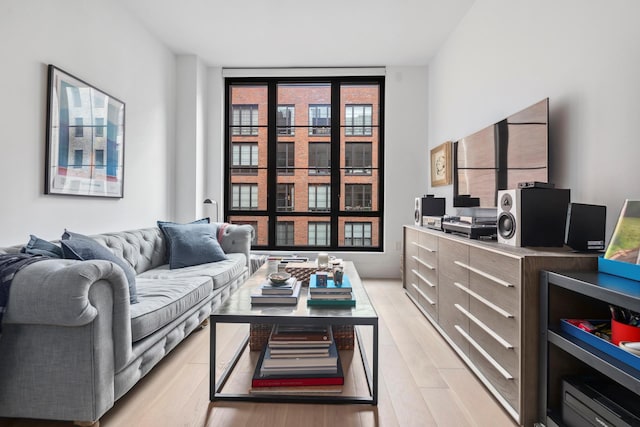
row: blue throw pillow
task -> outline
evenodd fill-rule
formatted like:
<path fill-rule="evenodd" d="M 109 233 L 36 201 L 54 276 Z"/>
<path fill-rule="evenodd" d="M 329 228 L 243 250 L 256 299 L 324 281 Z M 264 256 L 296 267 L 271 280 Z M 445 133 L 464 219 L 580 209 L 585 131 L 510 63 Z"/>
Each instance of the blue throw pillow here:
<path fill-rule="evenodd" d="M 166 245 L 166 251 L 165 262 L 169 263 L 170 257 L 170 246 L 168 242 L 168 237 L 164 229 L 165 226 L 170 225 L 181 225 L 183 224 L 167 221 L 162 221 L 158 220 L 157 225 L 162 232 L 165 237 Z M 194 221 L 188 224 L 210 224 L 210 217 L 206 217 Z"/>
<path fill-rule="evenodd" d="M 127 261 L 113 254 L 110 250 L 93 239 L 84 235 L 70 232 L 65 230 L 65 232 L 62 236 L 61 245 L 64 259 L 87 260 L 105 260 L 113 262 L 122 268 L 126 276 L 129 285 L 130 301 L 133 304 L 138 302 L 137 297 L 137 292 L 135 279 L 136 275 L 135 271 Z"/>
<path fill-rule="evenodd" d="M 53 258 L 63 258 L 62 249 L 58 246 L 48 241 L 41 239 L 34 235 L 30 235 L 30 239 L 28 243 L 22 248 L 21 252 L 26 254 L 47 256 Z"/>
<path fill-rule="evenodd" d="M 228 258 L 217 241 L 217 226 L 212 224 L 199 224 L 165 224 L 163 230 L 167 238 L 167 246 L 170 250 L 169 267 L 173 269 L 220 261 Z"/>

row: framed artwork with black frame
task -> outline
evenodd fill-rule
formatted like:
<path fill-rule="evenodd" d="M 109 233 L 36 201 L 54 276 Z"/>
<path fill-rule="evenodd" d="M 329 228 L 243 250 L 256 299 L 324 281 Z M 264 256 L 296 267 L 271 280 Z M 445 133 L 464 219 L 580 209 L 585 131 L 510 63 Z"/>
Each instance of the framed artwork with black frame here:
<path fill-rule="evenodd" d="M 447 185 L 451 184 L 451 151 L 452 142 L 448 141 L 434 148 L 430 152 L 430 160 L 431 182 L 431 187 Z"/>
<path fill-rule="evenodd" d="M 48 74 L 45 194 L 87 196 L 123 198 L 124 165 L 125 103 L 106 93 L 52 65 L 48 65 Z"/>

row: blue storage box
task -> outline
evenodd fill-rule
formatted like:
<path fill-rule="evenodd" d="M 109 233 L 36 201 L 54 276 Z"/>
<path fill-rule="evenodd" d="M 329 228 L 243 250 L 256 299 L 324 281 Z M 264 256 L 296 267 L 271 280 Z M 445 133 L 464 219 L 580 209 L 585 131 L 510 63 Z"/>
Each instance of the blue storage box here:
<path fill-rule="evenodd" d="M 563 319 L 561 319 L 560 326 L 561 330 L 566 333 L 577 338 L 586 343 L 602 351 L 628 365 L 636 369 L 640 369 L 640 357 L 637 356 L 619 347 L 614 345 L 608 341 L 577 327 Z M 595 326 L 604 323 L 610 323 L 610 320 L 587 320 Z"/>
<path fill-rule="evenodd" d="M 600 272 L 614 275 L 634 280 L 640 281 L 640 265 L 630 263 L 607 259 L 602 256 L 598 257 L 598 269 Z"/>

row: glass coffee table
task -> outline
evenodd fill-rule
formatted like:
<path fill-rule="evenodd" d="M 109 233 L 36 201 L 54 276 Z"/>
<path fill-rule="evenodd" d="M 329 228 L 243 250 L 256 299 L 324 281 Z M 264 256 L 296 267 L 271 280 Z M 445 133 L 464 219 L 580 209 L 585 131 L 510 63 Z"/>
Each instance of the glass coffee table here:
<path fill-rule="evenodd" d="M 269 271 L 268 263 L 264 265 L 239 288 L 231 295 L 229 299 L 210 315 L 210 401 L 230 400 L 235 401 L 242 401 L 318 403 L 362 403 L 377 405 L 378 387 L 378 317 L 364 288 L 353 263 L 346 261 L 344 265 L 344 273 L 349 278 L 356 301 L 355 307 L 341 308 L 307 307 L 307 288 L 303 286 L 297 305 L 252 305 L 250 295 L 264 282 Z M 352 355 L 359 353 L 362 369 L 349 372 L 353 364 L 343 365 L 346 383 L 348 375 L 357 376 L 362 373 L 365 378 L 368 395 L 351 394 L 348 390 L 339 394 L 264 394 L 238 393 L 238 387 L 230 392 L 225 391 L 225 386 L 231 377 L 240 359 L 248 353 L 249 334 L 247 334 L 227 360 L 219 361 L 220 355 L 224 350 L 217 347 L 217 326 L 221 323 L 255 324 L 318 325 L 353 325 L 356 342 Z M 224 367 L 220 375 L 216 374 L 217 363 Z M 249 390 L 251 380 L 248 378 L 245 390 Z M 368 340 L 361 338 L 368 333 Z M 371 356 L 371 365 L 367 356 Z M 365 348 L 365 341 L 369 342 Z"/>

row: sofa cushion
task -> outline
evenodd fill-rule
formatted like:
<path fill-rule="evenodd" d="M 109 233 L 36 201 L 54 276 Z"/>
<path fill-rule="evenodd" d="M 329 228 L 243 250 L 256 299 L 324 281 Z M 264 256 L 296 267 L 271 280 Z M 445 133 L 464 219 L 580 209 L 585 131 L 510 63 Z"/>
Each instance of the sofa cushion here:
<path fill-rule="evenodd" d="M 171 269 L 175 269 L 219 261 L 223 260 L 227 258 L 216 237 L 217 231 L 217 226 L 212 224 L 165 224 L 162 229 L 167 239 L 167 247 L 169 247 L 169 265 Z"/>
<path fill-rule="evenodd" d="M 206 276 L 213 280 L 213 288 L 217 289 L 226 285 L 231 280 L 241 274 L 246 267 L 246 258 L 244 254 L 240 253 L 231 253 L 227 255 L 227 259 L 217 262 L 203 264 L 179 269 L 171 270 L 167 264 L 147 271 L 137 276 L 138 278 L 155 279 L 189 278 L 189 277 Z"/>
<path fill-rule="evenodd" d="M 65 232 L 62 236 L 61 245 L 64 259 L 87 260 L 102 260 L 111 261 L 122 268 L 128 281 L 130 298 L 130 303 L 133 304 L 137 303 L 136 278 L 135 272 L 129 263 L 113 254 L 109 249 L 90 237 L 77 233 L 70 232 L 65 230 Z"/>
<path fill-rule="evenodd" d="M 34 235 L 30 235 L 30 239 L 28 243 L 22 248 L 21 252 L 28 254 L 35 255 L 40 255 L 47 256 L 53 258 L 63 258 L 63 253 L 61 247 L 55 244 L 40 238 Z"/>
<path fill-rule="evenodd" d="M 131 306 L 130 310 L 132 334 L 132 341 L 135 342 L 148 336 L 175 320 L 195 306 L 199 302 L 211 297 L 213 289 L 211 278 L 202 276 L 195 276 L 186 278 L 143 278 L 139 277 L 137 282 L 139 303 Z"/>

